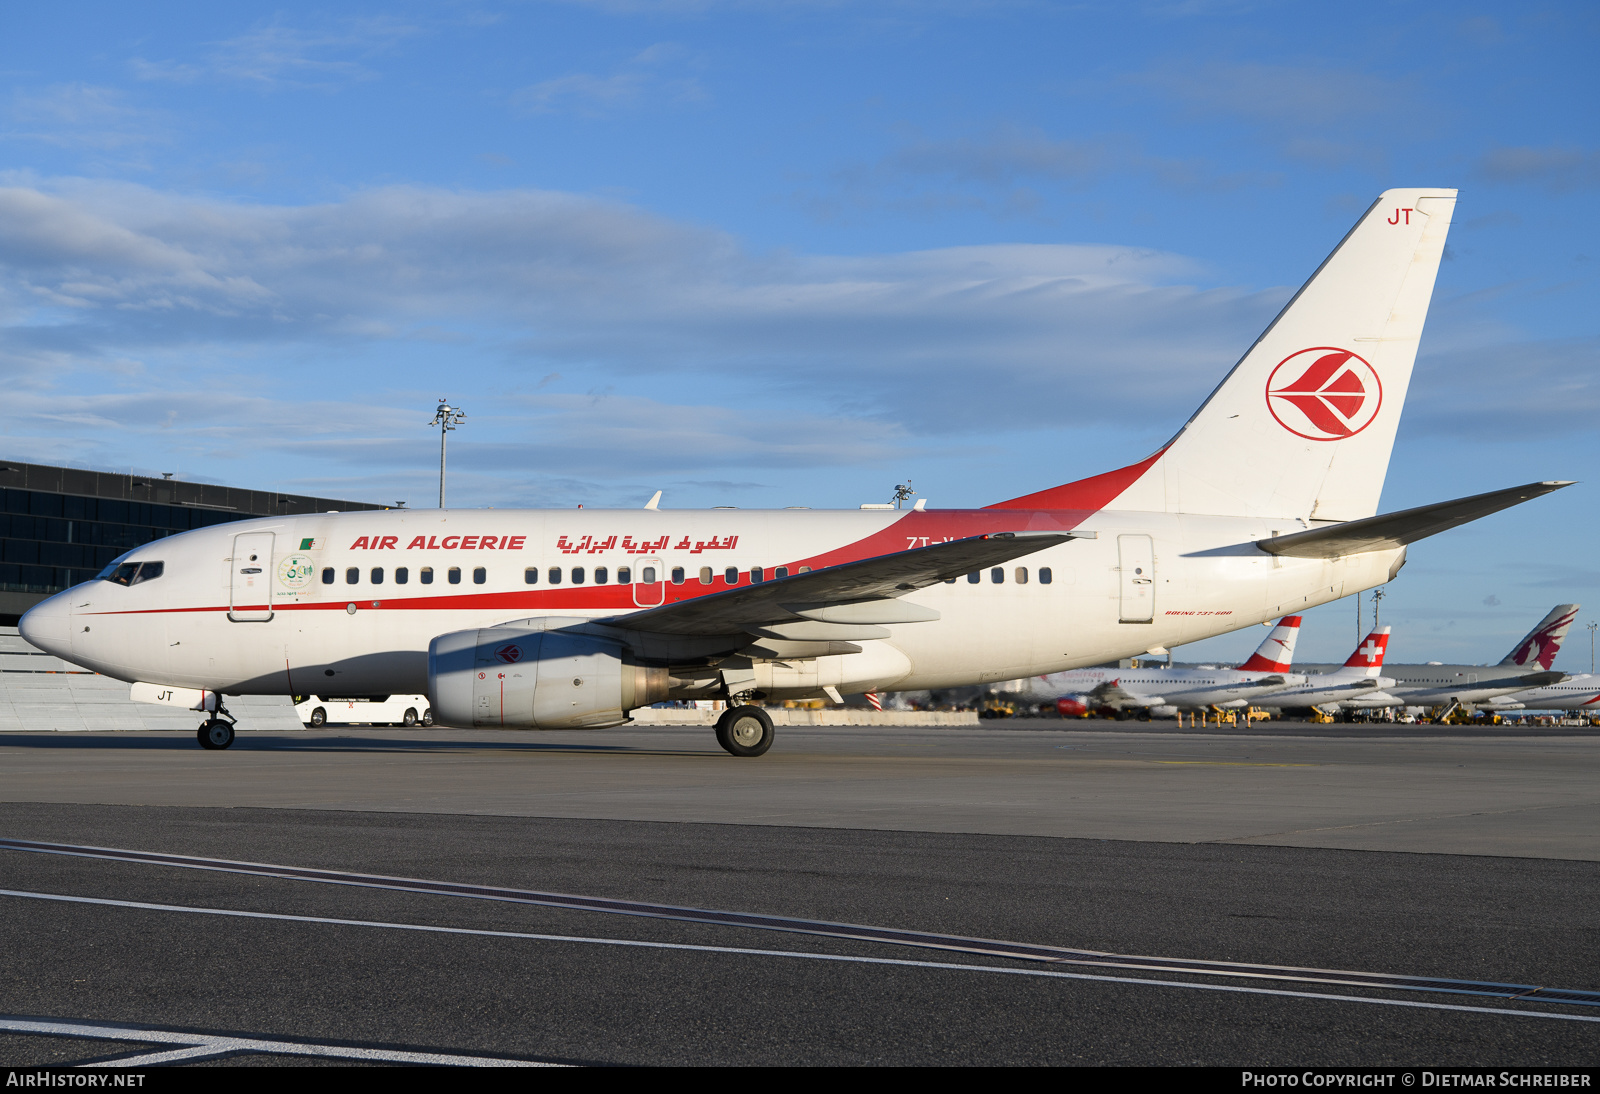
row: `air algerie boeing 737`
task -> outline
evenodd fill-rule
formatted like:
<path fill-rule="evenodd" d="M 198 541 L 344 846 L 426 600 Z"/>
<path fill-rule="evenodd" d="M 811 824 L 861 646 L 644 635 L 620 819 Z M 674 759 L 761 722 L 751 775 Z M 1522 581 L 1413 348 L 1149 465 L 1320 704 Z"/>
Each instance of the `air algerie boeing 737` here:
<path fill-rule="evenodd" d="M 1394 578 L 1412 542 L 1566 485 L 1550 481 L 1374 516 L 1457 193 L 1453 189 L 1400 189 L 1384 192 L 1170 442 L 1137 464 L 966 511 L 391 510 L 243 521 L 169 537 L 132 550 L 99 577 L 39 604 L 20 621 L 26 640 L 68 660 L 133 684 L 133 697 L 206 711 L 200 744 L 225 749 L 234 731 L 219 694 L 428 694 L 437 724 L 536 729 L 599 728 L 627 723 L 631 710 L 670 698 L 727 698 L 716 737 L 735 756 L 761 755 L 774 739 L 769 717 L 747 701 L 947 687 L 1041 675 L 1195 641 L 1329 602 Z"/>

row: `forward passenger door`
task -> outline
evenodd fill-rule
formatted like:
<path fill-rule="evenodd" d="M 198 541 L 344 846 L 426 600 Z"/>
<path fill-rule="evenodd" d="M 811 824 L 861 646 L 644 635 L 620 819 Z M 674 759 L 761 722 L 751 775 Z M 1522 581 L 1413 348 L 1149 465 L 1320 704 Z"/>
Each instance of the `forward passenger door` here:
<path fill-rule="evenodd" d="M 272 600 L 274 532 L 252 532 L 236 535 L 230 566 L 230 607 L 228 618 L 232 621 L 267 621 L 273 618 Z"/>

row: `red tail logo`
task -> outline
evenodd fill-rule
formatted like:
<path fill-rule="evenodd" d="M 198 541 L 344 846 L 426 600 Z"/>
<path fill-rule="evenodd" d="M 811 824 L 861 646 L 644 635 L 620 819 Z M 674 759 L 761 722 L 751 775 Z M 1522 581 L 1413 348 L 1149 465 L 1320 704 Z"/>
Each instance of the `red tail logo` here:
<path fill-rule="evenodd" d="M 1508 659 L 1518 666 L 1527 665 L 1531 659 L 1545 669 L 1550 669 L 1562 643 L 1565 631 L 1576 617 L 1579 609 L 1575 609 L 1547 622 L 1524 640 Z"/>
<path fill-rule="evenodd" d="M 1318 441 L 1340 440 L 1357 434 L 1375 419 L 1383 401 L 1381 383 L 1371 364 L 1352 352 L 1330 347 L 1319 347 L 1300 351 L 1283 360 L 1270 375 L 1265 388 L 1269 410 L 1280 425 L 1299 436 Z"/>

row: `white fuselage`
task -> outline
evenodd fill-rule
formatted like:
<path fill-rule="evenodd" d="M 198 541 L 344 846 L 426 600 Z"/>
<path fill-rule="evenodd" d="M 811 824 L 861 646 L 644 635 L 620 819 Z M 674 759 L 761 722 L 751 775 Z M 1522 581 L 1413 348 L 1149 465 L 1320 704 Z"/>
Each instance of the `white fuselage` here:
<path fill-rule="evenodd" d="M 936 621 L 892 625 L 890 637 L 863 643 L 863 652 L 818 658 L 816 679 L 846 692 L 947 687 L 1041 675 L 1187 643 L 1296 612 L 1380 584 L 1399 569 L 1403 548 L 1325 560 L 1268 555 L 1252 542 L 1304 521 L 1107 511 L 989 509 L 922 511 L 391 510 L 243 521 L 161 539 L 124 557 L 164 562 L 162 577 L 129 586 L 101 580 L 74 587 L 33 610 L 23 622 L 26 638 L 64 657 L 112 677 L 234 694 L 394 694 L 426 691 L 428 642 L 440 634 L 542 616 L 592 620 L 728 589 L 728 571 L 742 584 L 786 566 L 790 574 L 986 532 L 1075 530 L 1095 533 L 1015 560 L 1004 567 L 911 592 L 906 599 L 940 612 Z M 650 567 L 662 581 L 642 582 Z"/>
<path fill-rule="evenodd" d="M 1600 715 L 1600 677 L 1593 674 L 1582 674 L 1573 676 L 1560 683 L 1514 693 L 1505 697 L 1508 704 L 1518 704 L 1527 710 L 1580 710 Z"/>
<path fill-rule="evenodd" d="M 1091 705 L 1108 692 L 1120 691 L 1130 698 L 1107 699 L 1105 706 L 1170 706 L 1182 709 L 1229 708 L 1270 701 L 1272 694 L 1305 683 L 1305 675 L 1280 672 L 1248 672 L 1234 669 L 1096 668 L 1071 670 L 1043 676 L 1032 690 L 1047 697 L 1089 696 Z"/>

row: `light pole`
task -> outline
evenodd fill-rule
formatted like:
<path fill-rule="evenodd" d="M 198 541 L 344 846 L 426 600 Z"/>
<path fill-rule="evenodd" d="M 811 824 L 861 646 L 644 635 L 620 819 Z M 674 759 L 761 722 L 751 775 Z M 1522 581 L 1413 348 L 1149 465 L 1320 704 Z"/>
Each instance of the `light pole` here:
<path fill-rule="evenodd" d="M 1381 599 L 1387 594 L 1381 586 L 1373 591 L 1372 595 L 1373 599 L 1374 617 L 1374 630 L 1378 630 L 1380 623 L 1379 615 Z"/>
<path fill-rule="evenodd" d="M 430 424 L 439 427 L 441 432 L 440 455 L 439 508 L 444 509 L 445 503 L 446 435 L 464 421 L 466 416 L 464 411 L 449 405 L 442 396 L 435 417 Z"/>
<path fill-rule="evenodd" d="M 1591 634 L 1591 675 L 1595 674 L 1595 636 L 1597 627 L 1600 627 L 1600 623 L 1592 622 L 1586 625 Z"/>

